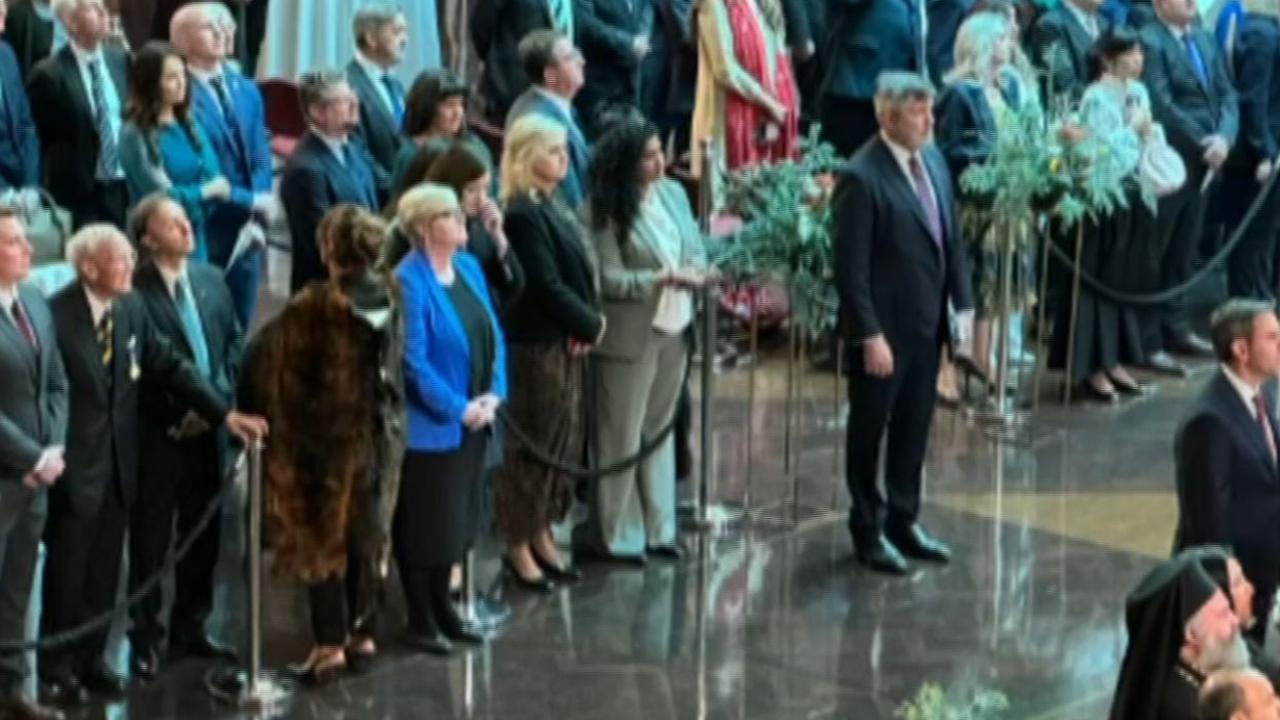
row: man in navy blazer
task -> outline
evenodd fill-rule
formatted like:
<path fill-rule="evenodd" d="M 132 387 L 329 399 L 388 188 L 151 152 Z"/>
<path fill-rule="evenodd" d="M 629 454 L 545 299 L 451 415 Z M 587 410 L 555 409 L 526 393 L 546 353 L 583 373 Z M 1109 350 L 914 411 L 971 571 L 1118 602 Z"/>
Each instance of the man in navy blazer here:
<path fill-rule="evenodd" d="M 388 3 L 372 3 L 359 8 L 353 21 L 356 47 L 356 54 L 347 66 L 348 79 L 359 100 L 360 121 L 354 133 L 355 139 L 364 145 L 372 160 L 380 200 L 385 201 L 390 191 L 391 170 L 404 141 L 401 131 L 405 109 L 405 89 L 392 70 L 401 62 L 408 40 L 408 31 L 405 17 L 396 5 Z"/>
<path fill-rule="evenodd" d="M 39 140 L 31 114 L 24 83 L 16 55 L 7 41 L 0 41 L 0 189 L 13 188 L 32 188 L 40 186 L 40 149 Z M 6 17 L 4 2 L 0 2 L 0 31 L 4 30 Z"/>
<path fill-rule="evenodd" d="M 272 195 L 273 167 L 262 96 L 256 84 L 232 68 L 225 60 L 225 44 L 207 4 L 195 3 L 182 8 L 174 15 L 170 31 L 174 44 L 186 58 L 193 81 L 190 86 L 192 107 L 218 158 L 220 170 L 232 186 L 231 203 L 217 203 L 207 221 L 206 230 L 210 262 L 224 270 L 241 327 L 251 327 L 261 281 L 263 260 L 261 249 L 256 247 L 243 254 L 231 268 L 227 266 L 241 228 L 254 216 L 267 221 L 277 206 Z"/>
<path fill-rule="evenodd" d="M 299 142 L 283 174 L 280 186 L 280 194 L 290 229 L 292 247 L 291 292 L 295 293 L 311 281 L 327 279 L 327 270 L 321 258 L 316 234 L 322 217 L 336 204 L 346 202 L 356 204 L 377 213 L 378 206 L 375 181 L 371 163 L 363 147 L 351 141 L 351 134 L 358 123 L 358 101 L 342 70 L 323 70 L 304 74 L 299 80 L 300 101 L 309 123 L 309 129 Z"/>
<path fill-rule="evenodd" d="M 1175 552 L 1200 544 L 1230 545 L 1255 588 L 1254 617 L 1269 619 L 1273 597 L 1280 582 L 1280 531 L 1280 478 L 1276 450 L 1280 437 L 1276 433 L 1275 378 L 1280 371 L 1280 326 L 1272 303 L 1248 299 L 1231 299 L 1215 311 L 1211 318 L 1211 337 L 1220 366 L 1182 422 L 1175 439 L 1176 481 L 1179 517 L 1174 544 Z M 1268 622 L 1257 623 L 1254 631 L 1264 635 Z"/>
<path fill-rule="evenodd" d="M 510 130 L 516 120 L 528 113 L 540 113 L 562 124 L 566 129 L 570 162 L 568 173 L 560 186 L 561 196 L 572 209 L 578 209 L 585 196 L 590 149 L 573 106 L 573 101 L 584 82 L 584 57 L 568 37 L 558 31 L 537 29 L 520 42 L 520 53 L 527 75 L 536 81 L 513 104 L 506 120 L 506 132 Z"/>

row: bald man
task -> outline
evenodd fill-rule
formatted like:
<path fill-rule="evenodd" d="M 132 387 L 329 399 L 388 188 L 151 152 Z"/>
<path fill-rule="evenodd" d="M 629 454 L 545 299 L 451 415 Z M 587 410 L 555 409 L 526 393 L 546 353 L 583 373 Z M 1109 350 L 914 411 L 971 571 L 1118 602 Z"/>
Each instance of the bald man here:
<path fill-rule="evenodd" d="M 1271 684 L 1265 676 L 1253 669 L 1222 670 L 1211 675 L 1202 688 L 1199 698 L 1199 720 L 1280 720 L 1280 703 Z"/>

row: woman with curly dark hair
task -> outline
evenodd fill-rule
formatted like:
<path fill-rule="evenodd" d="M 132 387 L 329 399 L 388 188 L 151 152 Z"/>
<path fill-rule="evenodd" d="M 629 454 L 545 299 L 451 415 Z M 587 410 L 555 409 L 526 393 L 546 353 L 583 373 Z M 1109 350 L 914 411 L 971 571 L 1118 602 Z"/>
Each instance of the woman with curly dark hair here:
<path fill-rule="evenodd" d="M 465 81 L 447 69 L 434 69 L 419 74 L 411 86 L 406 99 L 406 107 L 402 132 L 410 140 L 399 152 L 392 166 L 392 186 L 398 185 L 419 148 L 434 140 L 463 141 L 473 145 L 475 150 L 489 166 L 493 165 L 492 153 L 480 138 L 469 131 L 466 121 L 466 105 L 470 89 Z"/>
<path fill-rule="evenodd" d="M 665 176 L 665 162 L 658 128 L 640 116 L 621 119 L 596 142 L 590 168 L 586 210 L 588 231 L 599 258 L 603 307 L 609 331 L 595 350 L 591 378 L 595 428 L 592 450 L 596 467 L 611 465 L 637 453 L 644 443 L 654 439 L 671 423 L 683 383 L 688 347 L 688 332 L 693 319 L 693 290 L 708 281 L 703 241 L 684 188 Z M 682 553 L 677 543 L 675 441 L 669 433 L 658 448 L 634 468 L 598 479 L 591 486 L 589 519 L 575 531 L 575 546 L 594 556 L 639 562 L 647 553 L 678 559 Z"/>
<path fill-rule="evenodd" d="M 236 197 L 228 180 L 222 173 L 207 134 L 190 111 L 190 96 L 186 63 L 174 47 L 165 42 L 149 42 L 135 55 L 129 67 L 129 95 L 125 111 L 125 123 L 119 135 L 119 152 L 133 204 L 155 191 L 163 191 L 184 207 L 192 226 L 196 240 L 195 259 L 207 260 L 206 219 L 218 202 L 231 202 L 251 206 L 252 196 Z"/>
<path fill-rule="evenodd" d="M 324 683 L 346 670 L 361 672 L 374 659 L 377 601 L 389 567 L 392 522 L 406 440 L 403 303 L 397 284 L 374 268 L 387 232 L 383 220 L 354 204 L 339 204 L 326 215 L 318 229 L 320 249 L 330 280 L 310 284 L 291 299 L 283 311 L 256 335 L 247 353 L 239 389 L 240 404 L 271 418 L 273 434 L 264 452 L 265 511 L 277 572 L 307 584 L 315 648 L 296 671 L 311 682 Z"/>

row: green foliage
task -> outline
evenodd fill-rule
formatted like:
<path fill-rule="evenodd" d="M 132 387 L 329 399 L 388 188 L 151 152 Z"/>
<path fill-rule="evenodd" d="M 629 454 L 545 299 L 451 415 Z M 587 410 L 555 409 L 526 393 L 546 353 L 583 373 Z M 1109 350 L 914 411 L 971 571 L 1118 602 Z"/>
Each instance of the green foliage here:
<path fill-rule="evenodd" d="M 819 129 L 815 125 L 800 143 L 800 158 L 782 163 L 760 165 L 729 173 L 725 183 L 724 210 L 743 219 L 744 225 L 738 233 L 711 242 L 709 249 L 713 262 L 725 275 L 738 279 L 774 277 L 786 283 L 792 291 L 792 309 L 795 319 L 815 333 L 835 325 L 836 302 L 832 289 L 834 263 L 831 233 L 831 211 L 817 177 L 839 168 L 840 162 L 833 148 L 819 139 Z"/>
<path fill-rule="evenodd" d="M 964 691 L 946 690 L 935 684 L 927 683 L 921 687 L 915 698 L 904 703 L 894 715 L 907 720 L 999 720 L 1009 708 L 1008 700 L 1002 692 L 981 688 L 976 688 Z"/>

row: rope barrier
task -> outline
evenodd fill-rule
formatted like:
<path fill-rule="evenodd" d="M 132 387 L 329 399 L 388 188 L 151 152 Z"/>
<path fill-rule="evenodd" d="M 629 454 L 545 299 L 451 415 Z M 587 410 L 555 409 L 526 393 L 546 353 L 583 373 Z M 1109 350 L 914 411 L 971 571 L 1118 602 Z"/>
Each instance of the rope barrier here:
<path fill-rule="evenodd" d="M 177 545 L 171 548 L 163 565 L 120 604 L 77 626 L 56 634 L 28 641 L 0 640 L 0 652 L 22 652 L 39 649 L 44 650 L 58 648 L 75 643 L 110 625 L 117 614 L 132 608 L 155 590 L 167 575 L 174 570 L 190 551 L 198 537 L 202 534 L 217 514 L 234 483 L 234 478 L 244 464 L 246 454 L 242 451 L 224 480 L 222 488 L 209 502 L 192 531 Z"/>

